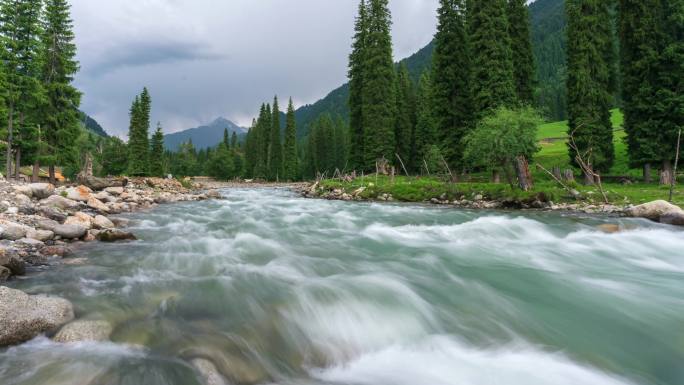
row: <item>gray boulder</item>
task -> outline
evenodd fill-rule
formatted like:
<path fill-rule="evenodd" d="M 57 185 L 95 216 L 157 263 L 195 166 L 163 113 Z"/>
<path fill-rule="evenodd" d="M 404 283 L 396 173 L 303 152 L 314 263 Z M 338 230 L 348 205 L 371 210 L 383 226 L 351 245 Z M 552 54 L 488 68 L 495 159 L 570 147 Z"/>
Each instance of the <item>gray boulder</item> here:
<path fill-rule="evenodd" d="M 23 292 L 5 287 L 0 287 L 0 346 L 9 346 L 27 341 L 45 332 L 51 332 L 74 318 L 73 306 L 70 302 L 62 298 L 42 296 L 30 296 Z"/>
<path fill-rule="evenodd" d="M 0 283 L 8 280 L 12 274 L 10 270 L 10 269 L 7 268 L 3 266 L 0 266 Z"/>
<path fill-rule="evenodd" d="M 34 183 L 29 185 L 32 192 L 33 197 L 40 199 L 44 199 L 54 194 L 55 190 L 55 186 L 49 183 Z"/>
<path fill-rule="evenodd" d="M 12 275 L 21 275 L 25 274 L 25 263 L 23 259 L 18 256 L 17 252 L 13 249 L 0 246 L 0 266 L 4 267 L 9 269 Z"/>
<path fill-rule="evenodd" d="M 629 216 L 639 218 L 645 218 L 654 221 L 659 221 L 662 215 L 672 212 L 682 212 L 681 208 L 666 201 L 662 200 L 655 201 L 632 207 L 626 210 L 626 214 Z"/>
<path fill-rule="evenodd" d="M 53 231 L 55 227 L 61 224 L 54 220 L 49 219 L 46 219 L 38 221 L 37 226 L 40 229 L 48 231 Z"/>
<path fill-rule="evenodd" d="M 63 224 L 56 226 L 53 230 L 56 235 L 61 237 L 65 239 L 75 239 L 83 237 L 86 234 L 87 230 L 86 228 L 80 225 Z"/>
<path fill-rule="evenodd" d="M 23 206 L 27 206 L 31 204 L 31 200 L 32 199 L 27 196 L 22 194 L 19 194 L 14 197 L 14 204 L 19 207 Z"/>
<path fill-rule="evenodd" d="M 34 195 L 33 194 L 31 187 L 27 185 L 18 185 L 14 186 L 14 191 L 18 194 L 20 194 L 30 198 Z"/>
<path fill-rule="evenodd" d="M 29 231 L 28 229 L 26 236 L 27 238 L 37 240 L 43 242 L 50 240 L 54 237 L 54 233 L 50 230 L 40 230 L 30 229 Z"/>
<path fill-rule="evenodd" d="M 16 223 L 8 221 L 0 220 L 0 238 L 15 241 L 25 237 L 29 227 Z"/>
<path fill-rule="evenodd" d="M 675 225 L 680 226 L 684 226 L 684 211 L 671 211 L 664 214 L 660 217 L 660 222 L 664 224 Z"/>
<path fill-rule="evenodd" d="M 68 215 L 64 213 L 59 209 L 52 207 L 40 207 L 38 210 L 39 214 L 44 217 L 62 223 L 65 221 Z"/>
<path fill-rule="evenodd" d="M 52 195 L 47 198 L 40 201 L 40 205 L 47 207 L 53 207 L 58 208 L 64 210 L 74 209 L 80 206 L 75 200 L 68 199 L 59 195 Z"/>
<path fill-rule="evenodd" d="M 124 187 L 109 187 L 104 190 L 104 192 L 105 192 L 112 195 L 118 196 L 124 193 Z"/>
<path fill-rule="evenodd" d="M 205 385 L 228 385 L 228 384 L 218 371 L 215 365 L 210 361 L 202 358 L 192 359 L 191 363 L 199 373 L 204 381 Z"/>
<path fill-rule="evenodd" d="M 111 229 L 115 227 L 114 223 L 106 217 L 101 215 L 97 215 L 93 220 L 93 224 L 95 228 L 100 229 Z"/>
<path fill-rule="evenodd" d="M 54 341 L 62 343 L 68 343 L 90 341 L 107 341 L 112 333 L 112 327 L 109 322 L 100 320 L 78 320 L 65 325 L 60 330 L 53 339 Z"/>
<path fill-rule="evenodd" d="M 92 190 L 86 186 L 80 185 L 82 186 L 68 188 L 65 190 L 66 194 L 66 198 L 75 201 L 83 202 L 87 202 L 91 195 Z"/>

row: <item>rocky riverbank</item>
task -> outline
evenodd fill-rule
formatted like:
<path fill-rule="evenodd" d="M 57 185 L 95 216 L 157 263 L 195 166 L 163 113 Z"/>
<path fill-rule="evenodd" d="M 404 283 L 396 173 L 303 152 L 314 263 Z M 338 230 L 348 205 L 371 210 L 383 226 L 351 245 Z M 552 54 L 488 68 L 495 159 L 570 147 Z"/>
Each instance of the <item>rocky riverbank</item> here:
<path fill-rule="evenodd" d="M 458 199 L 448 199 L 446 194 L 416 203 L 432 204 L 457 208 L 470 209 L 509 210 L 538 210 L 574 212 L 590 214 L 601 214 L 640 218 L 645 218 L 657 222 L 672 225 L 684 226 L 684 210 L 677 206 L 662 200 L 650 202 L 640 205 L 619 205 L 599 203 L 588 200 L 569 203 L 556 203 L 550 200 L 545 194 L 541 193 L 531 197 L 520 198 L 489 199 L 483 194 L 474 193 L 470 196 L 461 195 Z M 304 186 L 300 186 L 295 190 L 304 197 L 308 198 L 349 201 L 366 201 L 389 202 L 397 201 L 392 195 L 385 193 L 374 196 L 365 195 L 366 187 L 360 187 L 350 191 L 340 188 L 328 188 L 318 183 L 311 183 Z"/>
<path fill-rule="evenodd" d="M 92 183 L 93 188 L 83 185 L 57 187 L 47 183 L 24 184 L 0 181 L 0 282 L 24 273 L 28 265 L 47 265 L 70 255 L 72 244 L 80 242 L 101 241 L 110 242 L 135 239 L 135 235 L 125 231 L 126 220 L 114 217 L 113 215 L 151 208 L 158 204 L 218 198 L 220 194 L 215 190 L 199 190 L 204 187 L 196 185 L 197 189 L 186 189 L 179 181 L 156 178 L 138 178 L 118 182 L 119 186 L 103 183 Z"/>

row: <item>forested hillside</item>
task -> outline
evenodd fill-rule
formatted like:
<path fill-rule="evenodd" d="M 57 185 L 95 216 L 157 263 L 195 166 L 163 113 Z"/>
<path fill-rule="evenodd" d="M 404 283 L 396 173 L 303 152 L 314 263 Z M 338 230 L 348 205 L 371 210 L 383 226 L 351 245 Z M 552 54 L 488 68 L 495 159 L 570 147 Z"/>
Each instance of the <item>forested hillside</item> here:
<path fill-rule="evenodd" d="M 532 26 L 532 41 L 536 62 L 537 82 L 537 104 L 547 118 L 552 121 L 566 119 L 565 74 L 566 48 L 564 0 L 538 0 L 530 5 L 530 15 Z M 328 113 L 332 116 L 340 115 L 344 120 L 348 120 L 349 111 L 347 103 L 349 95 L 349 85 L 346 83 L 315 103 L 301 107 L 296 112 L 298 127 L 298 138 L 302 138 L 307 134 L 312 123 L 323 113 Z M 420 76 L 431 64 L 434 47 L 434 40 L 414 54 L 399 63 L 406 65 L 413 81 L 417 83 Z"/>

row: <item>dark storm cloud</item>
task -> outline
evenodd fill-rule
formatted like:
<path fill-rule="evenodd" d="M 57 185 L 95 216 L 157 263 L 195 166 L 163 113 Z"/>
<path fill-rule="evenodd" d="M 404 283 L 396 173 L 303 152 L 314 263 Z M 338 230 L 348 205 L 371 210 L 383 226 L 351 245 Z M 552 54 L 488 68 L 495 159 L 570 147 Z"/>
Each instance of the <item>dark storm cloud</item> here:
<path fill-rule="evenodd" d="M 168 132 L 196 126 L 222 116 L 244 125 L 249 124 L 260 104 L 278 94 L 283 104 L 290 95 L 297 105 L 314 102 L 346 81 L 347 63 L 358 0 L 71 0 L 81 68 L 75 84 L 84 92 L 82 108 L 97 119 L 109 132 L 124 137 L 128 127 L 128 110 L 133 97 L 145 86 L 149 87 L 153 100 L 152 121 L 160 121 Z M 435 29 L 437 0 L 391 0 L 395 60 L 408 56 L 430 42 Z"/>

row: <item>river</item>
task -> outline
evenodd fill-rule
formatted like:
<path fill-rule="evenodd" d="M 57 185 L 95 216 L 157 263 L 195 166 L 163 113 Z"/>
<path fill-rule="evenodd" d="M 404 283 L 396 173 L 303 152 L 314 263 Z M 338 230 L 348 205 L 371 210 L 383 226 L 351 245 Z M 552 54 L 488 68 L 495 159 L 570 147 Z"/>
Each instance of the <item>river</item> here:
<path fill-rule="evenodd" d="M 191 361 L 197 358 L 209 359 L 232 384 L 469 385 L 679 385 L 684 384 L 684 231 L 640 220 L 546 213 L 470 211 L 417 205 L 356 203 L 303 199 L 286 190 L 224 190 L 225 200 L 176 204 L 130 215 L 132 231 L 142 240 L 133 243 L 91 244 L 78 248 L 77 257 L 88 259 L 86 265 L 64 265 L 32 271 L 30 278 L 12 282 L 10 286 L 32 293 L 51 293 L 73 301 L 77 318 L 108 320 L 114 327 L 110 342 L 59 345 L 44 337 L 0 351 L 0 385 L 188 385 L 203 384 Z M 598 230 L 600 224 L 619 224 L 624 230 L 613 235 Z"/>

